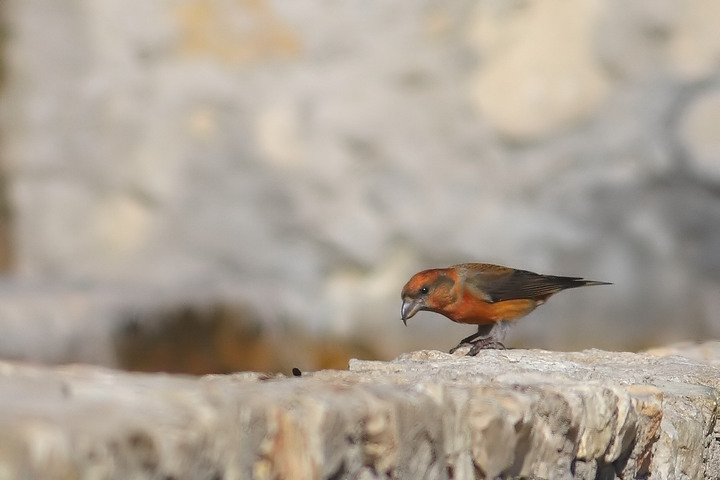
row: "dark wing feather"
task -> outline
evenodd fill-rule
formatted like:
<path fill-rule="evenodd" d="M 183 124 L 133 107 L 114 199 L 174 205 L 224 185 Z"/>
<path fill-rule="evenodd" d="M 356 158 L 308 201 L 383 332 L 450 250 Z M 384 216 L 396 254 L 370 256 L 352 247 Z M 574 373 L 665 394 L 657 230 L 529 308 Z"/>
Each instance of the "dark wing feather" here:
<path fill-rule="evenodd" d="M 467 276 L 466 285 L 473 292 L 491 303 L 516 299 L 545 299 L 551 295 L 565 289 L 603 283 L 583 280 L 579 277 L 569 277 L 542 275 L 530 271 L 509 269 L 505 270 L 496 269 L 472 273 Z"/>

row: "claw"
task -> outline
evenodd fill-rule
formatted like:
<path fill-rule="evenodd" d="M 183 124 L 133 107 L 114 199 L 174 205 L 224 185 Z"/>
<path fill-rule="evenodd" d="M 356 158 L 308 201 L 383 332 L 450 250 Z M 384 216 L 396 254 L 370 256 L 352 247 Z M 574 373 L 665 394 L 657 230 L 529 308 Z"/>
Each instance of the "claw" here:
<path fill-rule="evenodd" d="M 507 348 L 502 343 L 492 339 L 493 338 L 483 338 L 472 343 L 472 347 L 465 356 L 476 356 L 480 350 L 489 349 L 499 349 L 503 350 Z"/>

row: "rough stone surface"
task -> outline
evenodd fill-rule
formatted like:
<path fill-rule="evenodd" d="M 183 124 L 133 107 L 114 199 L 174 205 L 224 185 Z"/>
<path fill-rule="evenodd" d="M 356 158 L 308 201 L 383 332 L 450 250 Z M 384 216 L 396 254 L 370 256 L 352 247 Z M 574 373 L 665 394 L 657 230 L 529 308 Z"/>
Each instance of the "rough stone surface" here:
<path fill-rule="evenodd" d="M 0 362 L 0 478 L 177 478 L 209 479 L 270 478 L 303 479 L 333 478 L 456 479 L 492 478 L 675 479 L 717 478 L 720 473 L 720 446 L 717 423 L 720 377 L 717 365 L 684 357 L 598 351 L 563 353 L 534 350 L 483 351 L 475 358 L 426 350 L 406 354 L 391 362 L 351 361 L 349 371 L 328 370 L 302 374 L 303 378 L 247 373 L 192 378 L 159 374 L 132 374 L 79 365 L 52 368 Z M 689 348 L 717 352 L 717 344 Z"/>
<path fill-rule="evenodd" d="M 688 106 L 688 110 L 684 117 L 681 132 L 684 143 L 690 154 L 689 158 L 693 163 L 694 170 L 703 178 L 716 182 L 720 182 L 720 135 L 720 87 L 707 92 L 700 92 Z"/>
<path fill-rule="evenodd" d="M 4 0 L 0 5 L 3 20 L 0 160 L 9 190 L 15 256 L 9 281 L 20 285 L 0 288 L 2 301 L 31 284 L 14 304 L 14 317 L 0 317 L 2 356 L 68 358 L 53 351 L 77 352 L 76 360 L 90 361 L 91 351 L 75 346 L 107 343 L 118 311 L 101 307 L 106 317 L 90 325 L 72 310 L 49 311 L 62 338 L 80 340 L 44 349 L 48 340 L 8 327 L 35 322 L 37 284 L 92 305 L 98 301 L 84 286 L 114 289 L 131 305 L 136 299 L 129 286 L 181 302 L 201 287 L 222 285 L 209 294 L 247 306 L 270 326 L 300 325 L 312 331 L 364 338 L 389 357 L 409 348 L 447 348 L 470 332 L 423 314 L 408 329 L 400 328 L 398 294 L 405 280 L 419 269 L 468 261 L 490 261 L 554 274 L 579 275 L 614 282 L 616 287 L 564 293 L 545 305 L 511 333 L 510 344 L 553 349 L 605 348 L 628 349 L 720 335 L 720 198 L 717 130 L 720 53 L 717 3 L 700 0 L 680 2 L 464 0 L 411 2 L 364 1 L 361 9 L 355 2 L 188 0 Z M 92 361 L 107 363 L 108 354 L 99 352 Z"/>
<path fill-rule="evenodd" d="M 534 2 L 518 10 L 512 7 L 498 8 L 498 4 L 484 1 L 477 10 L 475 25 L 471 26 L 479 56 L 483 59 L 473 83 L 473 96 L 480 111 L 501 135 L 513 140 L 523 142 L 539 139 L 591 118 L 606 100 L 611 87 L 608 73 L 591 50 L 601 3 L 593 1 L 574 2 L 570 4 L 557 0 Z M 560 14 L 566 18 L 566 22 L 556 21 Z"/>

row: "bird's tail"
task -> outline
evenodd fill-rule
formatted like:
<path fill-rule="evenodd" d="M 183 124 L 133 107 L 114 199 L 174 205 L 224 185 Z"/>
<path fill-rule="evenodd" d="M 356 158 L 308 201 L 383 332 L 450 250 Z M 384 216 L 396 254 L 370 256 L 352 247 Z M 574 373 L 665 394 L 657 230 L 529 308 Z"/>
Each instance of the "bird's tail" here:
<path fill-rule="evenodd" d="M 596 285 L 610 285 L 613 283 L 607 282 L 586 280 L 580 277 L 550 277 L 549 281 L 545 276 L 548 285 L 547 291 L 537 295 L 536 300 L 540 299 L 544 302 L 551 296 L 563 290 Z"/>
<path fill-rule="evenodd" d="M 581 277 L 548 276 L 542 276 L 540 283 L 545 284 L 552 293 L 556 293 L 562 290 L 570 289 L 588 286 L 601 285 L 609 285 L 612 283 L 599 281 L 586 280 Z"/>
<path fill-rule="evenodd" d="M 580 279 L 579 278 L 579 283 L 577 286 L 584 286 L 605 285 L 612 285 L 614 284 L 610 282 L 596 281 L 591 281 Z"/>

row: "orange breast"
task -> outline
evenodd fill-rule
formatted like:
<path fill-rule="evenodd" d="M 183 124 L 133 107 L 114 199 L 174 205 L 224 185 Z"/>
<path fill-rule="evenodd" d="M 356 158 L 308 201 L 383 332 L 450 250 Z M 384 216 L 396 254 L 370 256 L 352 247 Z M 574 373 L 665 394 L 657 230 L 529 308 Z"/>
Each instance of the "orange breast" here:
<path fill-rule="evenodd" d="M 509 300 L 495 303 L 488 303 L 478 298 L 471 294 L 464 292 L 461 301 L 447 307 L 442 313 L 452 320 L 459 323 L 482 325 L 492 324 L 501 321 L 506 321 L 518 319 L 528 314 L 536 308 L 537 304 L 534 300 L 526 299 Z"/>

